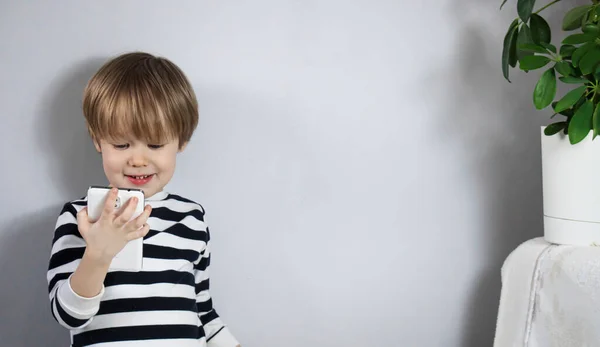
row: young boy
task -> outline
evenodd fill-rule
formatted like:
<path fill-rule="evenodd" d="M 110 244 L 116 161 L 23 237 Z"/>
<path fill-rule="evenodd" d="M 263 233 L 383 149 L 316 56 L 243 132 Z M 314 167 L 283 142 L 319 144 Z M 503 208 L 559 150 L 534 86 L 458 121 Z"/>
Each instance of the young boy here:
<path fill-rule="evenodd" d="M 162 191 L 174 173 L 177 154 L 184 150 L 198 123 L 198 105 L 193 89 L 182 71 L 169 60 L 144 53 L 123 54 L 109 61 L 92 77 L 84 91 L 83 111 L 91 137 L 97 150 L 101 153 L 104 171 L 111 187 L 142 189 L 147 205 L 142 215 L 130 221 L 136 202 L 132 199 L 116 212 L 113 207 L 116 200 L 116 188 L 111 191 L 99 221 L 91 223 L 87 215 L 86 198 L 66 203 L 57 221 L 47 276 L 52 315 L 60 324 L 70 330 L 72 347 L 90 346 L 103 347 L 119 346 L 170 347 L 237 347 L 239 343 L 225 326 L 215 310 L 209 293 L 210 233 L 204 221 L 205 212 L 202 206 L 188 199 Z M 112 270 L 110 262 L 129 240 L 143 238 L 143 268 L 140 272 Z"/>

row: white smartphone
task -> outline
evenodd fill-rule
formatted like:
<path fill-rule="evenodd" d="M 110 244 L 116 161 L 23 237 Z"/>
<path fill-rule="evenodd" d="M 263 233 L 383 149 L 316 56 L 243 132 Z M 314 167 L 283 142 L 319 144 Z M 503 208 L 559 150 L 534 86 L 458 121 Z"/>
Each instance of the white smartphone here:
<path fill-rule="evenodd" d="M 139 271 L 142 269 L 143 257 L 143 238 L 139 238 L 128 242 L 124 248 L 113 259 L 109 269 L 131 271 Z M 99 219 L 103 210 L 108 194 L 112 188 L 103 186 L 90 186 L 87 193 L 87 200 L 88 216 L 93 223 Z M 137 197 L 138 202 L 130 220 L 131 220 L 143 213 L 145 205 L 144 195 L 142 189 L 135 189 L 119 188 L 117 197 L 114 208 L 118 210 L 128 202 L 130 198 Z"/>

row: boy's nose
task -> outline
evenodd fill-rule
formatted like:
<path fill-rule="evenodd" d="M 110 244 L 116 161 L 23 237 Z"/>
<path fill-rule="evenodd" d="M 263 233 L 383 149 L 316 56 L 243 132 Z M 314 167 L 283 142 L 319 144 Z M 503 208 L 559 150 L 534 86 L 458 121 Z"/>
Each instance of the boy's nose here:
<path fill-rule="evenodd" d="M 138 155 L 133 155 L 129 160 L 129 165 L 135 167 L 140 167 L 147 166 L 148 161 L 147 160 L 144 155 L 136 154 Z"/>

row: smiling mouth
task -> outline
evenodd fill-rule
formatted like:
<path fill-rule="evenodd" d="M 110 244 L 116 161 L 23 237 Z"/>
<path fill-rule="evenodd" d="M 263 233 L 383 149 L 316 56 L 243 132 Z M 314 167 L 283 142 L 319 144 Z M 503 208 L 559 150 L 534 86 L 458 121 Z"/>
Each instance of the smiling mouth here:
<path fill-rule="evenodd" d="M 133 184 L 137 186 L 143 186 L 150 182 L 153 178 L 155 174 L 152 174 L 148 175 L 135 175 L 137 176 L 129 175 L 125 175 L 129 181 Z"/>
<path fill-rule="evenodd" d="M 145 179 L 154 175 L 152 174 L 148 175 L 137 176 L 131 175 L 127 175 L 125 176 L 140 180 Z"/>

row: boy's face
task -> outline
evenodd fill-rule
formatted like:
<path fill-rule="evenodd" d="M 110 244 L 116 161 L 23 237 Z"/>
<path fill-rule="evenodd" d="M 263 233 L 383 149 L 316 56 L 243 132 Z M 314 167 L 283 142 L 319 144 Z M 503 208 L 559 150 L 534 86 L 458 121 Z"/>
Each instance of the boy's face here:
<path fill-rule="evenodd" d="M 130 139 L 114 140 L 101 140 L 95 143 L 96 148 L 102 155 L 104 172 L 111 186 L 122 188 L 133 188 L 142 189 L 146 197 L 150 197 L 163 189 L 173 176 L 175 168 L 177 154 L 185 149 L 185 144 L 179 148 L 179 141 L 175 139 L 165 143 L 157 144 L 150 144 L 143 141 Z"/>

